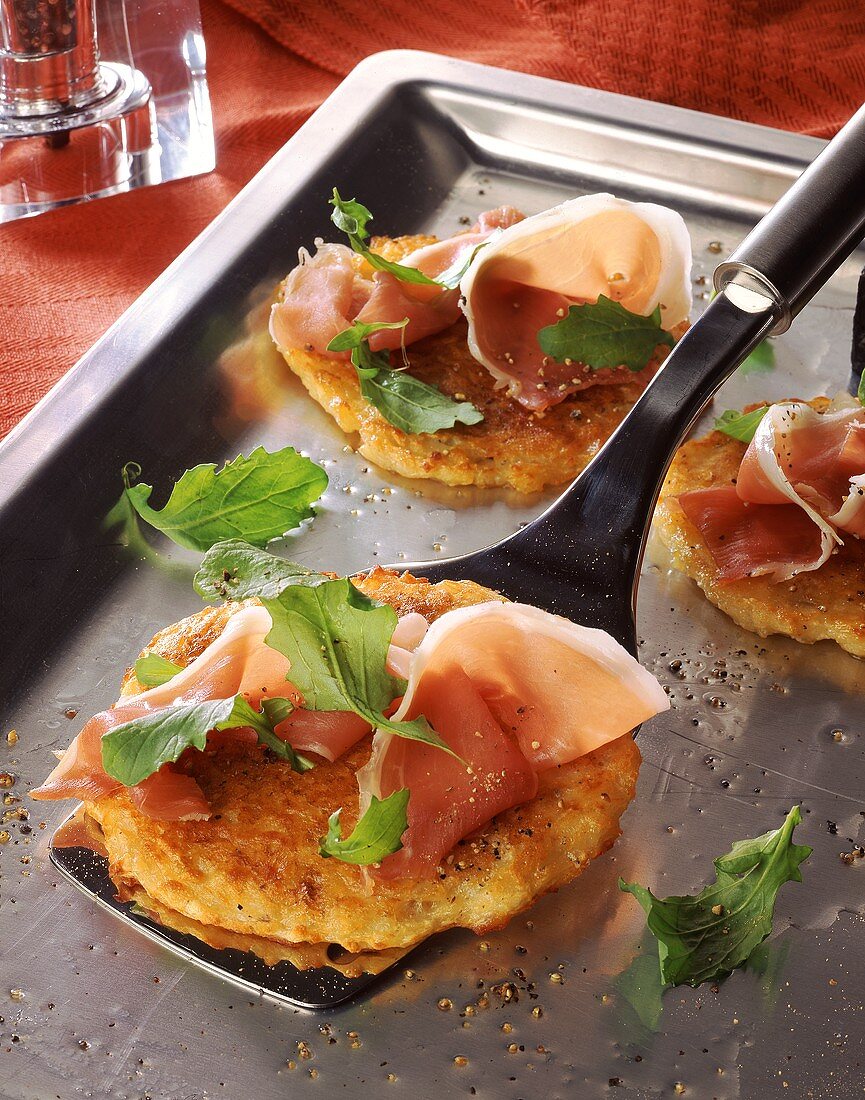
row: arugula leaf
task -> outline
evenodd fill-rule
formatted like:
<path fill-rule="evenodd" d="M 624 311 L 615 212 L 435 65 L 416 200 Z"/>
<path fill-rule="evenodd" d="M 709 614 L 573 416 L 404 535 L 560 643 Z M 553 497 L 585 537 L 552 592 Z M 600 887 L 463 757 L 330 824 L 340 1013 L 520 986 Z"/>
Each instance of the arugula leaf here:
<path fill-rule="evenodd" d="M 181 666 L 175 664 L 155 653 L 149 653 L 145 657 L 137 659 L 134 666 L 134 673 L 137 680 L 140 684 L 147 688 L 159 686 L 167 682 L 182 670 Z"/>
<path fill-rule="evenodd" d="M 231 698 L 192 703 L 178 703 L 133 719 L 114 728 L 102 736 L 101 747 L 103 767 L 108 774 L 126 786 L 134 786 L 158 770 L 164 763 L 176 761 L 186 748 L 204 749 L 208 732 L 230 719 L 236 700 Z"/>
<path fill-rule="evenodd" d="M 409 799 L 409 789 L 402 788 L 381 801 L 373 795 L 369 806 L 348 837 L 341 839 L 339 822 L 341 808 L 329 816 L 327 835 L 320 840 L 319 854 L 324 858 L 333 857 L 350 864 L 363 865 L 378 863 L 387 856 L 403 848 L 401 837 L 408 827 L 406 810 Z"/>
<path fill-rule="evenodd" d="M 233 698 L 179 703 L 137 717 L 112 729 L 101 738 L 101 750 L 103 766 L 107 773 L 126 786 L 134 786 L 158 770 L 163 764 L 176 761 L 187 748 L 204 749 L 209 731 L 248 727 L 254 729 L 260 741 L 299 771 L 309 770 L 313 765 L 274 734 L 273 727 L 285 718 L 293 708 L 289 700 L 277 699 L 269 700 L 263 713 L 255 711 L 242 694 Z"/>
<path fill-rule="evenodd" d="M 586 365 L 595 370 L 624 365 L 636 373 L 648 365 L 659 345 L 674 346 L 675 341 L 672 335 L 660 326 L 661 315 L 659 306 L 649 317 L 630 312 L 616 301 L 600 295 L 596 303 L 571 305 L 566 316 L 556 323 L 541 329 L 538 334 L 538 342 L 543 353 L 561 362 L 569 360 Z"/>
<path fill-rule="evenodd" d="M 327 350 L 338 351 L 353 350 L 362 346 L 368 339 L 372 335 L 379 331 L 388 330 L 404 329 L 409 322 L 409 318 L 405 317 L 402 321 L 393 323 L 383 322 L 366 323 L 356 320 L 351 327 L 342 331 L 333 338 L 327 346 Z M 373 354 L 388 354 L 386 353 L 372 353 Z"/>
<path fill-rule="evenodd" d="M 287 698 L 272 698 L 262 701 L 262 711 L 256 711 L 242 695 L 235 698 L 235 705 L 229 718 L 226 722 L 217 725 L 216 729 L 228 729 L 248 726 L 256 732 L 260 743 L 264 745 L 281 759 L 289 763 L 294 770 L 301 773 L 310 770 L 314 767 L 312 761 L 298 753 L 275 733 L 275 727 L 287 718 L 295 708 L 294 704 Z"/>
<path fill-rule="evenodd" d="M 355 200 L 343 200 L 339 194 L 338 190 L 334 187 L 332 199 L 328 201 L 334 208 L 331 218 L 334 225 L 348 236 L 353 242 L 357 241 L 362 248 L 365 241 L 370 237 L 366 227 L 368 222 L 373 220 L 371 212 L 364 206 Z"/>
<path fill-rule="evenodd" d="M 774 349 L 770 341 L 766 339 L 753 350 L 738 368 L 740 374 L 745 375 L 760 373 L 767 373 L 773 370 L 775 365 L 775 354 Z"/>
<path fill-rule="evenodd" d="M 386 259 L 380 255 L 365 248 L 355 248 L 374 269 L 390 273 L 403 282 L 420 285 L 437 286 L 441 285 L 437 280 L 426 275 L 418 269 L 406 266 Z"/>
<path fill-rule="evenodd" d="M 332 197 L 329 201 L 334 208 L 331 218 L 334 225 L 348 236 L 351 248 L 362 256 L 375 269 L 391 273 L 401 281 L 415 284 L 436 286 L 441 285 L 438 281 L 427 276 L 417 269 L 409 267 L 387 260 L 370 250 L 365 243 L 369 236 L 365 225 L 374 218 L 369 210 L 354 199 L 344 201 L 334 187 Z"/>
<path fill-rule="evenodd" d="M 374 269 L 389 272 L 402 281 L 415 284 L 439 286 L 444 289 L 456 289 L 480 249 L 501 235 L 502 229 L 496 229 L 484 240 L 471 249 L 465 257 L 460 256 L 444 271 L 434 278 L 426 275 L 417 269 L 388 260 L 370 251 L 366 243 L 369 236 L 366 226 L 374 218 L 367 208 L 355 200 L 343 200 L 335 187 L 330 203 L 334 208 L 331 218 L 334 225 L 348 236 L 350 245 L 354 251 L 360 254 Z"/>
<path fill-rule="evenodd" d="M 214 544 L 206 553 L 194 579 L 194 590 L 205 599 L 242 600 L 256 596 L 265 599 L 274 599 L 290 584 L 317 585 L 329 579 L 322 574 L 295 563 L 277 557 L 240 540 L 227 540 Z"/>
<path fill-rule="evenodd" d="M 792 844 L 792 832 L 801 819 L 799 807 L 793 806 L 780 829 L 770 831 L 756 838 L 735 842 L 729 853 L 714 860 L 717 881 L 694 896 L 671 896 L 660 900 L 646 887 L 619 879 L 619 889 L 633 894 L 646 913 L 648 927 L 658 941 L 661 974 L 664 982 L 698 984 L 725 976 L 745 962 L 754 950 L 771 932 L 773 911 L 778 890 L 787 881 L 802 881 L 799 866 L 813 851 L 809 846 Z"/>
<path fill-rule="evenodd" d="M 435 387 L 421 381 L 403 371 L 379 370 L 373 377 L 361 378 L 361 395 L 380 411 L 387 421 L 408 434 L 431 434 L 441 429 L 454 427 L 458 422 L 467 425 L 477 424 L 485 419 L 483 413 L 469 402 L 456 402 Z"/>
<path fill-rule="evenodd" d="M 423 717 L 399 722 L 386 718 L 383 713 L 406 686 L 386 672 L 388 646 L 398 620 L 395 610 L 364 595 L 347 578 L 333 579 L 247 546 L 235 540 L 213 546 L 196 575 L 195 588 L 205 599 L 220 596 L 230 589 L 231 598 L 259 597 L 272 619 L 272 629 L 264 641 L 291 661 L 291 679 L 303 696 L 305 706 L 312 710 L 351 711 L 364 717 L 371 725 L 403 737 L 424 741 L 451 752 Z"/>
<path fill-rule="evenodd" d="M 272 628 L 265 643 L 286 656 L 291 664 L 291 679 L 303 696 L 305 706 L 312 710 L 353 711 L 381 730 L 436 746 L 453 755 L 450 749 L 422 716 L 412 720 L 394 721 L 382 713 L 404 689 L 404 683 L 393 678 L 386 671 L 387 649 L 398 620 L 393 607 L 371 599 L 357 589 L 347 577 L 326 581 L 314 587 L 292 585 L 285 588 L 277 598 L 262 601 L 271 616 Z"/>
<path fill-rule="evenodd" d="M 368 340 L 371 335 L 382 330 L 404 329 L 410 319 L 406 317 L 400 322 L 389 323 L 385 322 L 364 323 L 357 321 L 349 328 L 337 334 L 329 343 L 326 350 L 333 351 L 351 350 L 351 361 L 361 379 L 373 377 L 380 370 L 390 370 L 390 356 L 387 350 L 374 352 L 370 349 Z"/>
<path fill-rule="evenodd" d="M 394 609 L 371 599 L 357 589 L 347 577 L 328 581 L 314 588 L 287 588 L 274 600 L 264 601 L 274 621 L 266 642 L 291 660 L 292 681 L 297 687 L 309 708 L 324 711 L 353 710 L 345 704 L 348 697 L 364 695 L 364 707 L 377 711 L 385 709 L 398 693 L 394 679 L 385 670 L 387 647 L 398 620 Z M 351 649 L 380 653 L 381 660 L 367 660 L 362 669 Z"/>
<path fill-rule="evenodd" d="M 137 515 L 128 495 L 128 491 L 141 475 L 141 466 L 135 462 L 128 462 L 121 468 L 121 478 L 125 489 L 105 517 L 102 525 L 104 530 L 110 531 L 116 528 L 121 528 L 129 544 L 143 542 L 138 526 Z"/>
<path fill-rule="evenodd" d="M 258 547 L 294 528 L 313 515 L 311 504 L 321 496 L 328 483 L 325 471 L 290 447 L 271 454 L 259 446 L 247 457 L 240 455 L 217 472 L 215 464 L 201 464 L 185 472 L 173 487 L 166 505 L 160 510 L 154 510 L 148 502 L 153 490 L 151 485 L 133 483 L 142 471 L 136 463 L 128 463 L 123 470 L 125 492 L 105 521 L 112 526 L 124 521 L 124 505 L 130 505 L 141 518 L 181 546 L 203 552 L 220 540 L 237 536 Z"/>
<path fill-rule="evenodd" d="M 342 351 L 351 349 L 351 360 L 358 373 L 362 396 L 381 412 L 387 421 L 408 434 L 431 434 L 440 429 L 453 427 L 458 421 L 469 426 L 484 420 L 483 413 L 468 402 L 456 402 L 435 387 L 423 382 L 404 371 L 390 369 L 389 352 L 371 352 L 368 343 L 369 336 L 382 329 L 403 328 L 410 320 L 406 317 L 401 323 L 357 323 L 340 333 L 328 344 L 327 350 Z"/>
<path fill-rule="evenodd" d="M 860 378 L 857 393 L 857 397 L 861 405 L 865 406 L 865 373 L 864 371 Z"/>
<path fill-rule="evenodd" d="M 764 405 L 747 412 L 738 412 L 734 410 L 726 410 L 720 417 L 715 420 L 714 428 L 733 438 L 745 443 L 750 443 L 753 438 L 760 423 L 768 410 L 769 405 Z"/>

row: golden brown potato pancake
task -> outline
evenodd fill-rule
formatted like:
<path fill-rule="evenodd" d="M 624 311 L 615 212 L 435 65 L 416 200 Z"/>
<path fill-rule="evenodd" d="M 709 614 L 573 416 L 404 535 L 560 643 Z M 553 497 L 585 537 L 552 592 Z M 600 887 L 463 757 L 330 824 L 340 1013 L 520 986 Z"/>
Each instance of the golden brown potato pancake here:
<path fill-rule="evenodd" d="M 270 967 L 286 960 L 299 969 L 307 969 L 329 966 L 348 977 L 356 977 L 364 973 L 378 974 L 405 954 L 405 949 L 398 948 L 385 951 L 349 953 L 328 943 L 310 944 L 283 944 L 265 937 L 230 931 L 194 920 L 159 903 L 138 886 L 120 891 L 120 900 L 133 902 L 160 923 L 184 934 L 190 934 L 218 950 L 229 949 L 254 952 Z"/>
<path fill-rule="evenodd" d="M 716 566 L 697 529 L 689 522 L 675 499 L 678 494 L 694 489 L 734 484 L 746 445 L 716 430 L 701 439 L 687 442 L 677 453 L 664 485 L 654 519 L 655 527 L 670 554 L 674 566 L 697 583 L 708 599 L 741 626 L 763 637 L 779 632 L 805 644 L 830 639 L 855 656 L 865 657 L 865 542 L 848 535 L 840 549 L 818 570 L 801 573 L 787 582 L 772 583 L 766 577 L 753 577 L 730 583 L 720 583 Z M 828 398 L 818 398 L 808 403 L 821 412 L 830 405 Z"/>
<path fill-rule="evenodd" d="M 355 826 L 358 798 L 355 772 L 370 757 L 370 736 L 334 763 L 323 762 L 302 776 L 256 747 L 227 747 L 190 755 L 190 770 L 209 799 L 213 813 L 208 821 L 160 822 L 141 815 L 123 790 L 85 806 L 102 829 L 112 877 L 124 897 L 136 898 L 168 922 L 190 928 L 190 920 L 211 929 L 205 939 L 224 932 L 243 936 L 250 949 L 264 955 L 261 939 L 278 953 L 279 945 L 336 943 L 350 952 L 407 948 L 435 932 L 459 925 L 481 932 L 499 927 L 542 895 L 571 881 L 620 834 L 619 819 L 634 794 L 640 755 L 631 737 L 625 736 L 587 756 L 541 774 L 539 794 L 531 802 L 501 814 L 457 846 L 445 863 L 429 877 L 370 883 L 361 868 L 318 856 L 318 841 L 326 832 L 328 814 L 342 805 L 345 833 Z M 400 612 L 419 611 L 431 621 L 449 609 L 498 597 L 470 581 L 436 584 L 378 569 L 356 583 L 366 593 L 388 602 Z M 157 635 L 147 650 L 186 665 L 216 637 L 238 605 L 204 610 Z M 135 690 L 135 679 L 127 673 L 123 692 Z"/>
<path fill-rule="evenodd" d="M 362 397 L 355 369 L 348 363 L 298 348 L 280 348 L 283 357 L 314 399 L 334 418 L 343 432 L 360 435 L 360 453 L 384 469 L 409 478 L 432 478 L 453 486 L 508 487 L 527 493 L 572 480 L 590 461 L 640 396 L 654 372 L 648 369 L 621 384 L 602 384 L 577 393 L 537 417 L 497 388 L 489 372 L 470 355 L 466 340 L 467 325 L 462 319 L 449 328 L 408 347 L 411 374 L 457 400 L 467 400 L 483 412 L 484 420 L 475 426 L 460 425 L 431 434 L 409 435 L 392 425 Z M 371 249 L 396 262 L 436 237 L 373 238 Z M 669 349 L 663 348 L 650 363 L 655 368 Z M 677 337 L 688 326 L 681 325 Z"/>

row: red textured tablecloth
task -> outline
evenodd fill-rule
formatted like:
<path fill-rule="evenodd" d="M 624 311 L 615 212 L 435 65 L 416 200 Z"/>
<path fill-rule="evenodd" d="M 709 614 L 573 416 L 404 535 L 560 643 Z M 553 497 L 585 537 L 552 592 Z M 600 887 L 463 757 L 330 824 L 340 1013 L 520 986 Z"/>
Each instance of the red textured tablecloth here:
<path fill-rule="evenodd" d="M 363 56 L 389 47 L 427 49 L 604 89 L 829 137 L 865 98 L 865 0 L 620 0 L 230 0 L 203 0 L 202 7 L 217 140 L 216 172 L 67 209 L 0 227 L 0 435 L 4 435 L 256 172 Z"/>

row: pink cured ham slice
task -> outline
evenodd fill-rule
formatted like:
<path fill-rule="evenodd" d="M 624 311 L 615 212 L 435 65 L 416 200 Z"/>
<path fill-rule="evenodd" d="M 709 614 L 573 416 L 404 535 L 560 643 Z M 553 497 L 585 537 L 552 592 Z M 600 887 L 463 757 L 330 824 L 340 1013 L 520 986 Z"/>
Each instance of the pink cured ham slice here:
<path fill-rule="evenodd" d="M 321 244 L 313 257 L 303 248 L 300 253 L 300 262 L 289 274 L 285 282 L 281 301 L 273 306 L 270 319 L 271 336 L 279 347 L 299 347 L 322 354 L 335 355 L 326 351 L 327 345 L 337 334 L 347 328 L 372 291 L 372 282 L 358 274 L 355 254 L 347 246 L 339 244 Z M 347 352 L 336 357 L 348 359 Z"/>
<path fill-rule="evenodd" d="M 650 366 L 635 374 L 626 365 L 592 369 L 577 358 L 559 361 L 545 354 L 539 343 L 539 330 L 558 323 L 572 305 L 597 302 L 601 295 L 620 303 L 632 313 L 650 317 L 658 308 L 662 327 L 669 332 L 688 318 L 691 302 L 690 276 L 691 254 L 689 235 L 679 214 L 655 204 L 630 203 L 605 193 L 576 198 L 508 227 L 477 256 L 460 283 L 463 306 L 469 325 L 468 343 L 472 353 L 521 405 L 540 413 L 582 388 L 651 376 L 655 368 Z"/>
<path fill-rule="evenodd" d="M 378 733 L 371 761 L 357 774 L 362 790 L 367 774 L 378 789 L 368 791 L 383 798 L 406 786 L 410 792 L 407 814 L 408 826 L 401 850 L 384 860 L 374 874 L 385 880 L 431 871 L 455 844 L 498 813 L 535 796 L 538 777 L 514 741 L 502 729 L 476 687 L 460 668 L 428 672 L 416 691 L 406 718 L 423 713 L 446 743 L 466 764 L 443 753 L 440 749 L 422 743 Z"/>
<path fill-rule="evenodd" d="M 300 753 L 314 753 L 332 762 L 336 760 L 370 731 L 372 727 L 366 720 L 352 712 L 335 711 L 327 712 L 298 709 L 275 728 L 276 734 Z"/>
<path fill-rule="evenodd" d="M 87 722 L 43 784 L 31 792 L 34 798 L 49 800 L 75 798 L 92 801 L 118 790 L 123 785 L 106 773 L 102 765 L 101 740 L 104 734 L 121 724 L 174 703 L 193 702 L 244 695 L 254 708 L 259 708 L 264 697 L 289 697 L 298 708 L 275 732 L 300 752 L 315 752 L 332 762 L 370 731 L 369 723 L 350 712 L 316 712 L 302 709 L 303 699 L 287 678 L 290 668 L 287 658 L 264 644 L 271 627 L 271 618 L 263 606 L 249 606 L 231 616 L 222 634 L 193 662 L 165 684 L 133 696 L 124 697 L 117 706 L 94 716 Z M 167 764 L 130 791 L 134 802 L 143 813 L 162 820 L 184 820 L 209 816 L 203 794 L 193 778 L 183 774 L 178 765 Z M 406 667 L 413 649 L 422 637 L 427 623 L 419 615 L 408 615 L 397 625 L 390 657 Z M 242 729 L 210 732 L 207 748 L 228 742 L 258 743 L 252 730 Z"/>
<path fill-rule="evenodd" d="M 467 674 L 503 728 L 516 739 L 522 752 L 537 770 L 572 761 L 627 732 L 670 704 L 658 682 L 606 632 L 582 626 L 529 605 L 496 601 L 450 611 L 432 624 L 414 654 L 406 694 L 399 715 L 413 707 L 413 698 L 428 671 L 459 668 Z"/>
<path fill-rule="evenodd" d="M 131 704 L 99 713 L 89 720 L 64 753 L 56 767 L 41 786 L 31 791 L 31 797 L 38 800 L 61 800 L 69 798 L 93 801 L 119 790 L 123 785 L 106 773 L 102 765 L 101 740 L 104 734 L 124 723 L 157 709 Z M 184 774 L 174 764 L 165 764 L 158 771 L 130 790 L 133 803 L 146 815 L 159 820 L 197 820 L 209 817 L 209 807 L 198 783 L 190 776 Z M 243 739 L 243 731 L 229 731 L 234 737 Z"/>
<path fill-rule="evenodd" d="M 125 697 L 117 706 L 94 716 L 87 722 L 44 783 L 30 793 L 34 798 L 51 800 L 70 798 L 94 800 L 119 789 L 122 785 L 105 772 L 102 764 L 101 741 L 103 735 L 118 725 L 175 703 L 190 703 L 244 694 L 252 706 L 258 707 L 264 694 L 284 695 L 291 685 L 285 683 L 289 665 L 284 657 L 263 644 L 270 627 L 270 617 L 263 607 L 247 607 L 234 614 L 219 637 L 203 653 L 169 681 L 137 695 Z M 208 815 L 200 788 L 191 777 L 180 775 L 175 766 L 166 765 L 144 781 L 145 787 L 132 796 L 143 812 L 163 820 L 184 820 Z"/>
<path fill-rule="evenodd" d="M 865 411 L 861 408 L 845 408 L 819 413 L 805 403 L 791 402 L 771 406 L 761 422 L 743 458 L 737 479 L 737 491 L 742 500 L 755 503 L 774 504 L 800 503 L 803 498 L 827 515 L 835 512 L 848 494 L 850 477 L 865 472 Z"/>
<path fill-rule="evenodd" d="M 369 337 L 369 345 L 372 351 L 393 350 L 449 328 L 459 318 L 458 289 L 445 290 L 427 285 L 405 283 L 389 272 L 376 272 L 373 278 L 373 288 L 370 296 L 354 320 L 366 323 L 382 322 L 398 323 L 408 316 L 409 321 L 404 329 L 381 330 Z"/>
<path fill-rule="evenodd" d="M 157 820 L 206 820 L 210 815 L 210 807 L 201 788 L 195 779 L 179 770 L 173 765 L 165 764 L 158 771 L 130 789 L 130 795 L 136 808 L 147 816 Z"/>
<path fill-rule="evenodd" d="M 451 611 L 432 624 L 413 655 L 406 694 L 395 718 L 424 714 L 450 747 L 470 763 L 471 773 L 432 747 L 377 731 L 370 763 L 358 773 L 362 809 L 373 794 L 381 798 L 404 786 L 410 787 L 409 826 L 402 851 L 382 862 L 380 874 L 387 877 L 427 873 L 457 841 L 499 812 L 534 796 L 530 775 L 577 758 L 626 733 L 670 704 L 659 683 L 605 632 L 583 627 L 528 605 L 493 602 Z"/>
<path fill-rule="evenodd" d="M 347 353 L 327 352 L 327 343 L 356 321 L 398 323 L 408 316 L 409 322 L 404 330 L 385 330 L 370 337 L 370 348 L 375 351 L 399 348 L 450 327 L 459 317 L 459 290 L 406 282 L 387 272 L 375 271 L 371 279 L 361 276 L 357 256 L 344 244 L 322 244 L 313 257 L 301 249 L 300 262 L 286 278 L 282 301 L 273 305 L 269 329 L 276 344 L 283 348 L 302 348 L 335 358 L 347 359 Z M 460 262 L 495 231 L 512 225 L 523 216 L 510 206 L 483 214 L 471 231 L 419 248 L 400 261 L 403 266 L 415 268 L 433 279 Z"/>
<path fill-rule="evenodd" d="M 742 501 L 733 485 L 684 493 L 678 497 L 679 502 L 687 518 L 700 532 L 725 581 L 729 582 L 786 569 L 791 561 L 799 562 L 803 567 L 822 558 L 821 531 L 804 511 L 791 505 L 750 504 Z"/>
<path fill-rule="evenodd" d="M 369 342 L 371 350 L 395 349 L 441 331 L 456 322 L 460 315 L 458 288 L 444 290 L 426 285 L 408 283 L 386 272 L 375 272 L 372 293 L 356 319 L 368 323 L 376 321 L 398 322 L 407 316 L 411 319 L 405 330 L 405 339 L 401 330 L 383 330 L 372 335 Z M 521 221 L 524 216 L 512 207 L 503 207 L 483 214 L 472 230 L 419 248 L 402 260 L 402 266 L 418 270 L 430 278 L 436 278 L 451 269 L 459 269 L 476 249 L 493 235 Z"/>
<path fill-rule="evenodd" d="M 64 752 L 60 760 L 45 781 L 31 792 L 31 797 L 40 800 L 59 800 L 73 797 L 85 800 L 95 800 L 120 788 L 121 783 L 106 774 L 102 767 L 101 752 L 101 737 L 115 727 L 142 715 L 147 709 L 134 706 L 122 706 L 97 714 L 89 720 Z"/>
<path fill-rule="evenodd" d="M 778 583 L 799 573 L 819 569 L 842 542 L 842 534 L 865 537 L 865 410 L 860 407 L 833 409 L 821 414 L 802 402 L 771 405 L 760 423 L 740 465 L 735 487 L 706 489 L 682 494 L 678 500 L 688 518 L 700 531 L 725 583 L 763 574 Z"/>

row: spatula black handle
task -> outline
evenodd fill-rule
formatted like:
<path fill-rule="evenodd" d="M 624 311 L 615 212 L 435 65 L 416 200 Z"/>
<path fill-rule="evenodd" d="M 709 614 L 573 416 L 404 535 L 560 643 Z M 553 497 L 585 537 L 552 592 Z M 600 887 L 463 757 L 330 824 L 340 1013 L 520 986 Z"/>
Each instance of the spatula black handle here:
<path fill-rule="evenodd" d="M 780 314 L 774 332 L 784 331 L 802 308 L 865 236 L 865 109 L 863 105 L 733 253 L 716 271 L 716 289 L 721 290 L 736 272 L 745 271 L 774 291 Z"/>

